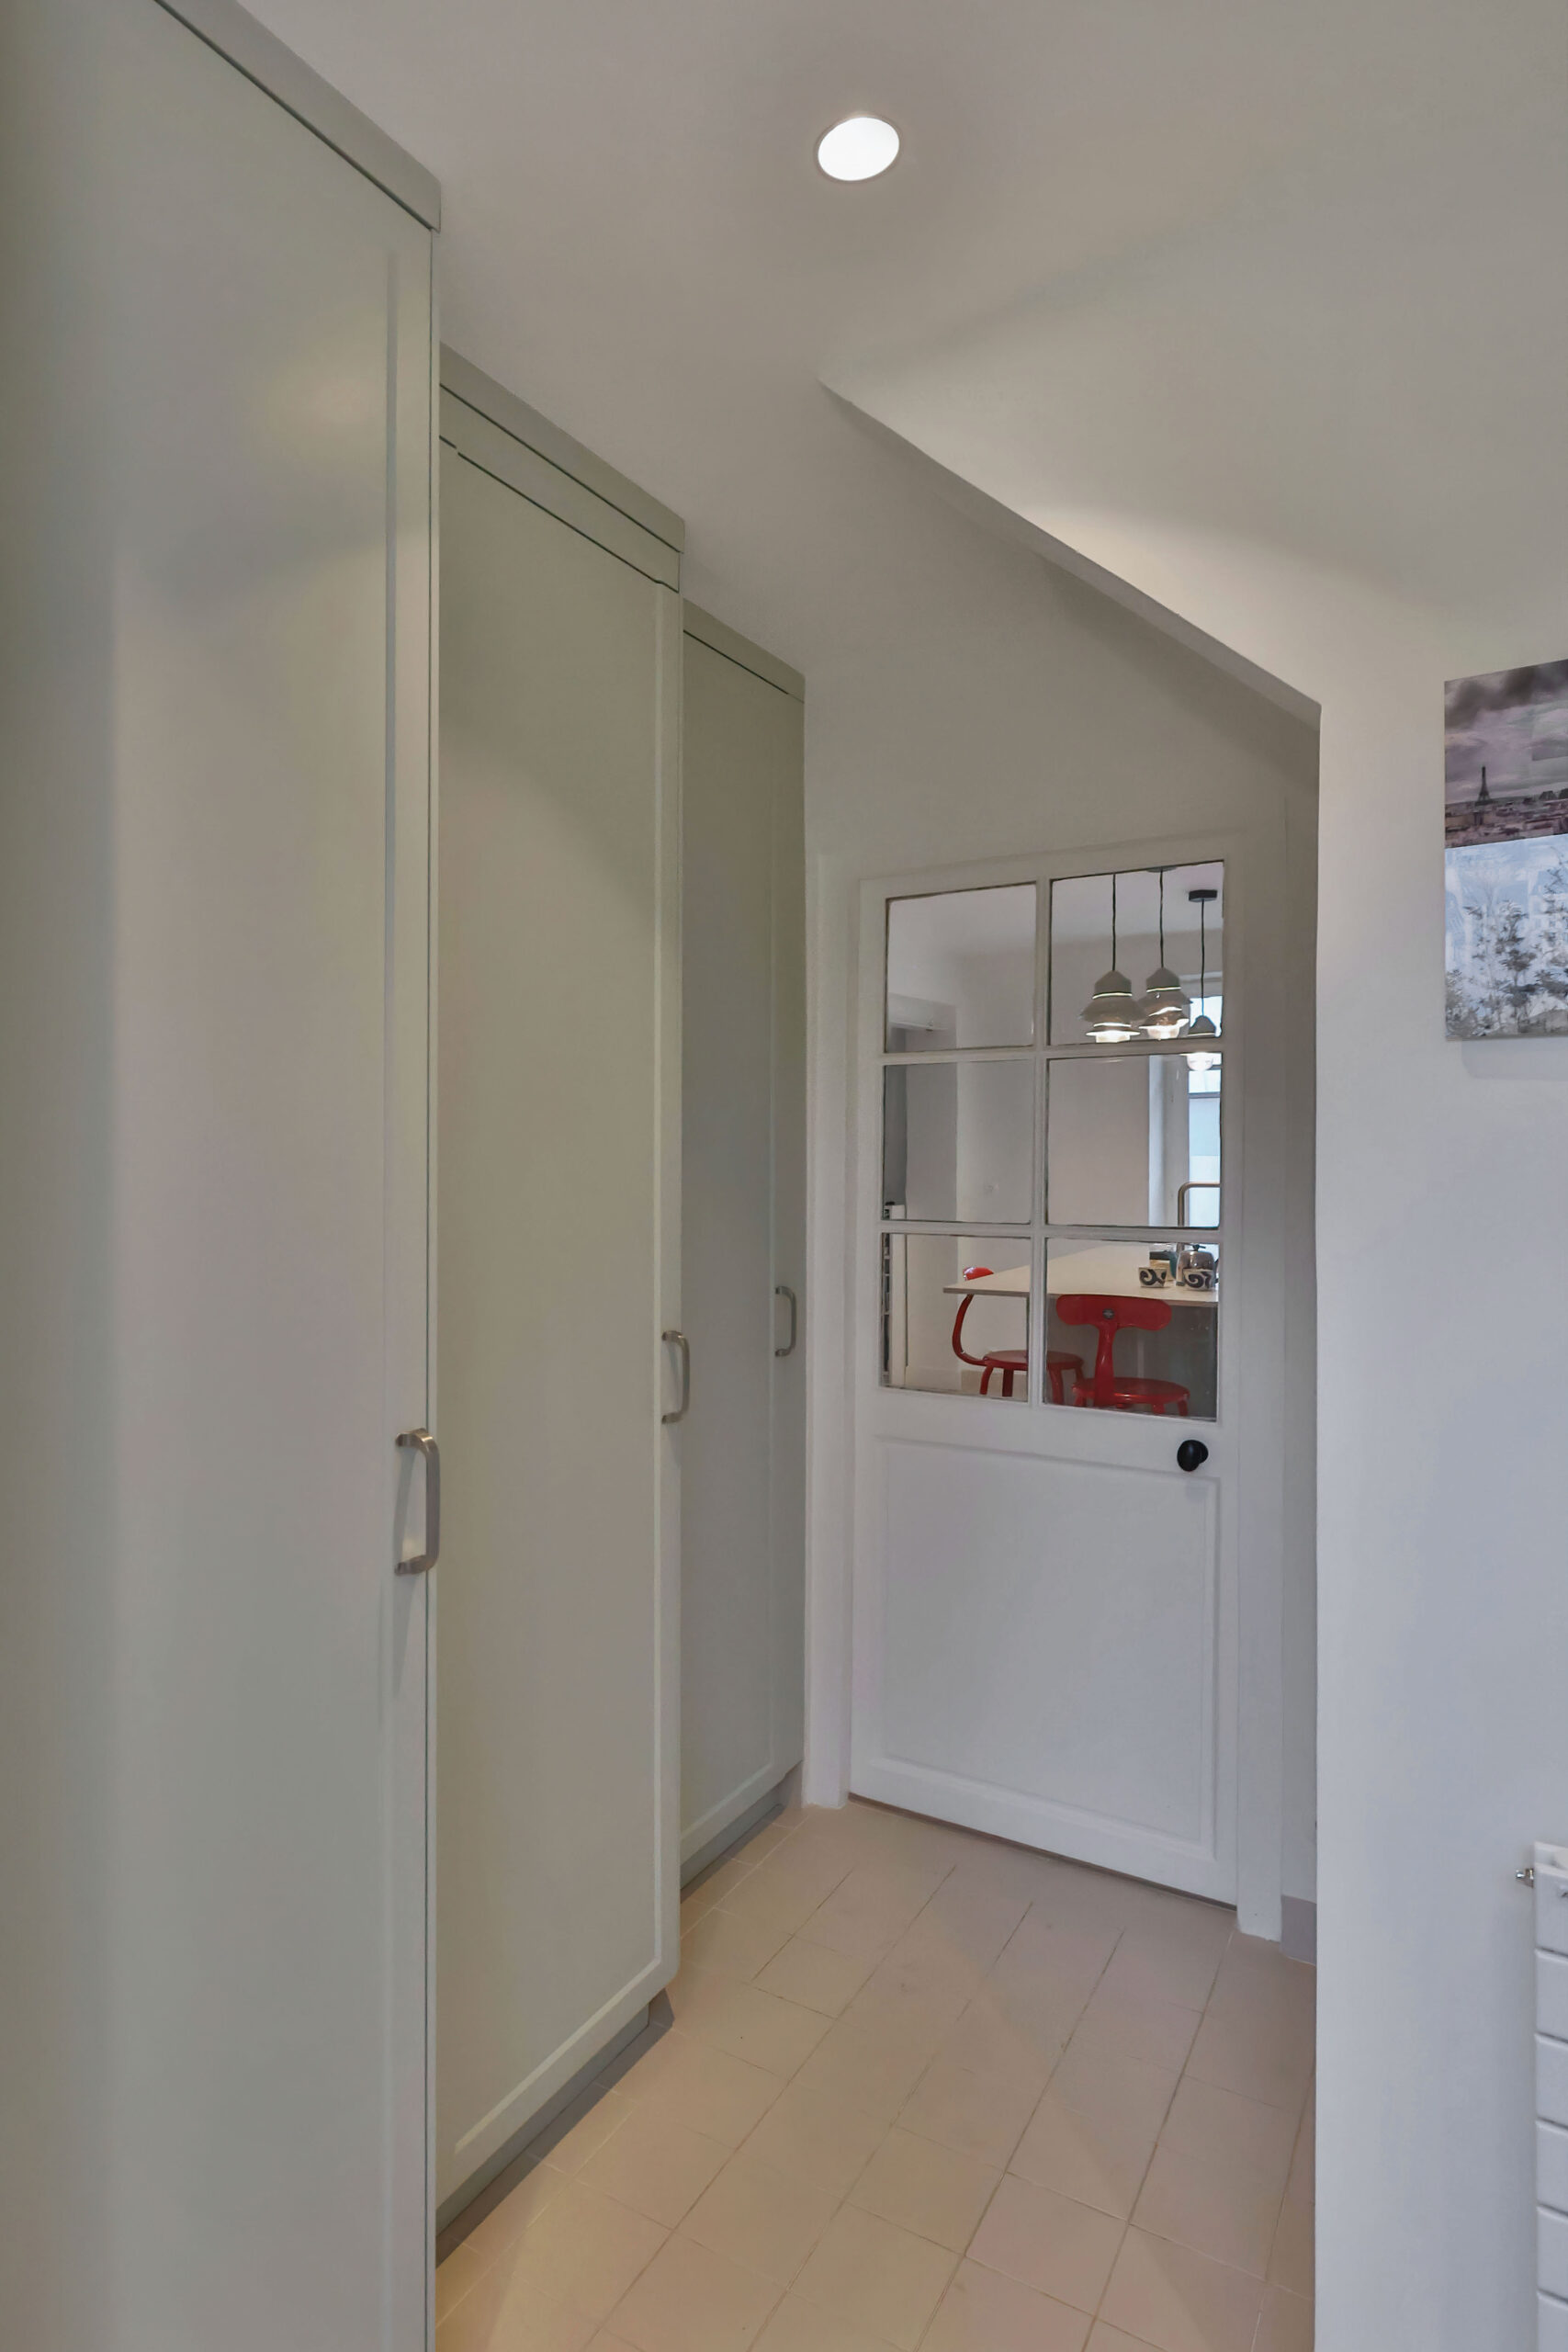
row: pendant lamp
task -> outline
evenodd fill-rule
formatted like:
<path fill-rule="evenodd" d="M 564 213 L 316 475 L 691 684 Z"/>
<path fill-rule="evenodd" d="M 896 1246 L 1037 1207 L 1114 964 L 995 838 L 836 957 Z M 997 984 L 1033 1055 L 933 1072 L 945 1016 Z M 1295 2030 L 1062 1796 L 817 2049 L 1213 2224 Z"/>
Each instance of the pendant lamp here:
<path fill-rule="evenodd" d="M 1138 1033 L 1139 1011 L 1128 979 L 1116 968 L 1117 900 L 1117 876 L 1111 875 L 1111 967 L 1100 976 L 1082 1016 L 1090 1035 L 1096 1042 L 1113 1043 L 1126 1042 Z"/>
<path fill-rule="evenodd" d="M 1164 899 L 1165 869 L 1159 870 L 1159 965 L 1148 978 L 1139 1010 L 1141 1033 L 1152 1038 L 1166 1040 L 1179 1036 L 1186 1026 L 1191 1008 L 1177 977 L 1166 965 L 1164 933 Z"/>
<path fill-rule="evenodd" d="M 1217 1026 L 1206 1012 L 1206 907 L 1219 896 L 1214 887 L 1191 888 L 1188 894 L 1190 901 L 1198 905 L 1200 914 L 1201 947 L 1200 1012 L 1192 1021 L 1187 1033 L 1190 1040 L 1218 1041 Z M 1201 1073 L 1213 1069 L 1219 1058 L 1215 1053 L 1201 1048 L 1186 1056 L 1190 1069 Z"/>

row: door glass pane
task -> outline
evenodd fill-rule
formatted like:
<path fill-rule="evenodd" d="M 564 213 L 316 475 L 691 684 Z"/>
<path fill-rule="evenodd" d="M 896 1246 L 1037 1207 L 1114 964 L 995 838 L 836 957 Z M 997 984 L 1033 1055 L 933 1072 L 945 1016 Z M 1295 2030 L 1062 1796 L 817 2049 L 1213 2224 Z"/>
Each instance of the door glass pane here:
<path fill-rule="evenodd" d="M 1034 1070 L 1031 1062 L 964 1062 L 895 1066 L 885 1069 L 883 1214 L 917 1219 L 1029 1222 L 1033 1148 Z"/>
<path fill-rule="evenodd" d="M 999 1400 L 1026 1401 L 1030 1257 L 1027 1245 L 992 1238 L 895 1234 L 883 1237 L 882 1385 L 944 1393 L 982 1395 Z"/>
<path fill-rule="evenodd" d="M 1113 965 L 1127 979 L 1135 1005 L 1145 997 L 1160 963 L 1161 876 L 1156 868 L 1055 880 L 1050 888 L 1051 1042 L 1087 1042 L 1090 1034 L 1084 1014 L 1100 979 Z M 1164 869 L 1164 960 L 1197 1016 L 1200 998 L 1218 999 L 1223 991 L 1224 865 L 1218 861 Z M 1114 877 L 1116 925 L 1114 959 L 1111 936 L 1111 885 Z M 1218 1025 L 1219 1006 L 1208 1004 L 1208 1014 Z M 1198 899 L 1194 891 L 1214 894 Z"/>
<path fill-rule="evenodd" d="M 1130 1242 L 1053 1241 L 1047 1247 L 1047 1397 L 1064 1405 L 1212 1419 L 1216 1410 L 1219 1268 L 1217 1246 L 1195 1236 L 1191 1241 L 1147 1248 Z"/>
<path fill-rule="evenodd" d="M 1184 1053 L 1134 1054 L 1052 1061 L 1048 1075 L 1047 1214 L 1052 1223 L 1165 1227 L 1219 1224 L 1221 1059 L 1216 1054 L 1197 1056 L 1203 1067 L 1195 1070 Z"/>
<path fill-rule="evenodd" d="M 892 899 L 887 908 L 886 1045 L 891 1051 L 916 1051 L 944 1047 L 1027 1045 L 1033 1039 L 1036 887 L 1028 884 Z"/>

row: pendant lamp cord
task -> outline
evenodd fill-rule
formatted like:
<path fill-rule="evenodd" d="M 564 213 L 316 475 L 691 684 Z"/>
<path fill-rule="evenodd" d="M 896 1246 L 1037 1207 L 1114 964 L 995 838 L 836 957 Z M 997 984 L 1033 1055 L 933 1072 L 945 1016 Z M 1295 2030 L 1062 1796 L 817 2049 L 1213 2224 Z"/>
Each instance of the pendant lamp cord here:
<path fill-rule="evenodd" d="M 1117 968 L 1117 876 L 1113 873 L 1111 879 L 1111 969 Z"/>
<path fill-rule="evenodd" d="M 1159 887 L 1159 909 L 1158 921 L 1159 941 L 1159 966 L 1163 971 L 1166 965 L 1166 956 L 1164 934 L 1164 891 L 1165 869 L 1160 869 L 1158 877 Z"/>
<path fill-rule="evenodd" d="M 1200 899 L 1201 944 L 1201 970 L 1200 1012 L 1206 1012 L 1206 901 Z"/>

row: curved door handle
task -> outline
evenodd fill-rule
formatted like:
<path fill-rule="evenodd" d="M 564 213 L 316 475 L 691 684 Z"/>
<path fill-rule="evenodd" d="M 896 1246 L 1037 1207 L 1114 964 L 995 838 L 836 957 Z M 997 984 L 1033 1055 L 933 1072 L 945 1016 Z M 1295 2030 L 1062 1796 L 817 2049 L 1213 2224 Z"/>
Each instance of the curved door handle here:
<path fill-rule="evenodd" d="M 688 1412 L 691 1397 L 691 1359 L 689 1340 L 679 1329 L 666 1329 L 661 1335 L 663 1341 L 677 1346 L 681 1359 L 681 1400 L 675 1410 L 663 1413 L 660 1421 L 666 1426 L 681 1421 Z"/>
<path fill-rule="evenodd" d="M 786 1346 L 774 1348 L 775 1358 L 784 1358 L 794 1353 L 798 1335 L 798 1302 L 795 1293 L 788 1285 L 779 1284 L 774 1287 L 774 1298 L 784 1298 L 788 1302 L 790 1312 L 789 1338 Z"/>
<path fill-rule="evenodd" d="M 422 1555 L 397 1562 L 396 1573 L 401 1576 L 418 1575 L 435 1566 L 439 1555 L 441 1532 L 441 1485 L 439 1447 L 433 1434 L 423 1427 L 400 1433 L 396 1441 L 398 1448 L 418 1452 L 425 1463 L 425 1549 Z"/>

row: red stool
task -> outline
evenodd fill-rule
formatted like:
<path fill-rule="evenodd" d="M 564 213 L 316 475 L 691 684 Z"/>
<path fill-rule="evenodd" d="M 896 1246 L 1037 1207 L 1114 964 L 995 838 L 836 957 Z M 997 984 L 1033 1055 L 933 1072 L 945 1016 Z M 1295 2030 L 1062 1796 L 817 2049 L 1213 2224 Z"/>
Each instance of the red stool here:
<path fill-rule="evenodd" d="M 1179 1418 L 1190 1415 L 1190 1390 L 1172 1381 L 1119 1374 L 1113 1364 L 1113 1344 L 1116 1332 L 1122 1327 L 1158 1331 L 1169 1324 L 1172 1309 L 1167 1302 L 1148 1297 L 1097 1295 L 1063 1295 L 1053 1301 L 1058 1319 L 1068 1326 L 1093 1326 L 1099 1333 L 1094 1374 L 1082 1392 L 1082 1401 L 1096 1408 L 1121 1410 L 1145 1410 L 1162 1416 L 1171 1408 Z"/>
<path fill-rule="evenodd" d="M 981 1395 L 988 1395 L 992 1374 L 1001 1372 L 1003 1398 L 1012 1398 L 1017 1374 L 1027 1373 L 1027 1351 L 1011 1350 L 992 1351 L 977 1359 L 962 1347 L 962 1330 L 973 1297 L 965 1296 L 961 1302 L 954 1321 L 952 1341 L 954 1353 L 964 1363 L 982 1369 Z M 1083 1367 L 1080 1358 L 1060 1351 L 1049 1351 L 1046 1360 L 1047 1379 L 1053 1401 L 1061 1404 L 1069 1400 L 1064 1395 L 1064 1374 L 1072 1375 L 1077 1401 L 1077 1384 L 1082 1378 Z M 968 1283 L 987 1275 L 993 1271 L 985 1265 L 965 1268 L 962 1279 Z"/>

